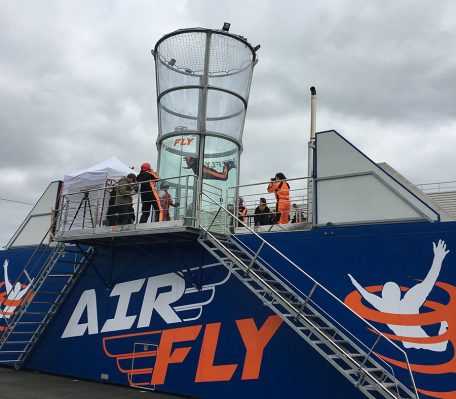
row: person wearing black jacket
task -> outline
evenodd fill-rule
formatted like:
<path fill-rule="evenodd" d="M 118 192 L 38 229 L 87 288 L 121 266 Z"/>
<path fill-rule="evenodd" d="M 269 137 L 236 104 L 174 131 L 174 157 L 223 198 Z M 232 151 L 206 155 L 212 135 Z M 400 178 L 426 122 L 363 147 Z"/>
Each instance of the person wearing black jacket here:
<path fill-rule="evenodd" d="M 158 180 L 159 178 L 158 174 L 152 170 L 149 163 L 143 163 L 141 166 L 141 170 L 136 179 L 138 183 L 140 183 L 141 200 L 142 204 L 142 214 L 139 223 L 146 223 L 148 220 L 151 213 L 151 208 L 155 209 L 154 210 L 155 215 L 153 222 L 161 221 L 162 215 L 162 211 L 161 207 L 160 198 L 155 186 L 154 181 Z"/>
<path fill-rule="evenodd" d="M 260 202 L 259 206 L 257 206 L 255 210 L 254 215 L 255 226 L 266 225 L 273 224 L 273 216 L 271 212 L 269 207 L 267 206 L 266 199 L 264 198 L 260 198 Z"/>

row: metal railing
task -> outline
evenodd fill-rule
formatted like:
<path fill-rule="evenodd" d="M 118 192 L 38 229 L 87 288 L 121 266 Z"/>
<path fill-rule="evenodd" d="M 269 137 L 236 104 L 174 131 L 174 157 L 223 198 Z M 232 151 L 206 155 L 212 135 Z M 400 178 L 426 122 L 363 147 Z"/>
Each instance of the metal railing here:
<path fill-rule="evenodd" d="M 239 206 L 237 198 L 241 197 L 243 200 L 243 204 L 247 209 L 247 214 L 243 222 L 250 227 L 267 224 L 275 224 L 278 218 L 278 214 L 276 211 L 276 199 L 274 193 L 267 193 L 267 187 L 270 181 L 264 181 L 262 182 L 228 187 L 226 191 L 226 204 L 232 204 L 235 213 L 239 216 L 238 210 Z M 309 219 L 308 215 L 310 199 L 308 195 L 308 191 L 309 177 L 299 177 L 284 180 L 290 185 L 290 210 L 289 223 L 307 223 Z M 266 203 L 270 211 L 270 217 L 268 221 L 266 217 L 267 223 L 263 223 L 259 216 L 255 217 L 255 211 L 260 202 L 260 198 L 266 199 Z"/>
<path fill-rule="evenodd" d="M 456 181 L 448 181 L 444 182 L 439 182 L 431 183 L 417 184 L 416 187 L 426 193 L 437 193 L 451 191 L 456 191 Z"/>
<path fill-rule="evenodd" d="M 385 362 L 374 351 L 380 342 L 384 342 L 390 349 L 397 351 L 404 360 L 410 380 L 411 387 L 417 399 L 419 397 L 407 353 L 388 337 L 369 322 L 360 316 L 340 299 L 275 247 L 258 234 L 250 227 L 244 223 L 232 212 L 215 203 L 213 204 L 219 206 L 219 211 L 227 214 L 233 220 L 247 229 L 255 238 L 259 244 L 258 249 L 254 251 L 233 234 L 224 225 L 218 225 L 219 228 L 225 228 L 225 235 L 230 235 L 230 238 L 234 240 L 253 255 L 253 260 L 259 259 L 273 273 L 292 287 L 301 295 L 305 298 L 305 304 L 311 303 L 315 307 L 319 308 L 329 315 L 329 313 L 325 310 L 312 299 L 320 295 L 319 303 L 322 302 L 321 298 L 322 294 L 326 299 L 323 302 L 331 301 L 330 307 L 338 306 L 354 318 L 354 322 L 356 321 L 366 328 L 369 329 L 377 336 L 373 344 L 367 344 L 350 332 L 347 328 L 343 327 L 346 332 L 368 349 L 368 354 L 363 363 L 364 364 L 369 357 L 375 356 L 377 360 L 384 364 Z M 259 255 L 267 249 L 269 258 L 275 256 L 281 263 L 285 262 L 285 266 L 291 267 L 292 271 L 298 272 L 307 287 L 310 288 L 307 292 L 293 284 L 284 276 L 285 270 L 282 268 L 280 273 L 275 267 L 270 266 L 271 262 L 267 262 Z M 200 226 L 205 232 L 212 232 L 220 233 L 219 229 L 213 229 L 217 223 L 214 218 L 213 224 L 207 228 Z M 304 309 L 303 305 L 300 309 L 296 309 L 298 318 Z M 207 197 L 208 201 L 213 201 L 211 198 Z M 249 267 L 252 267 L 254 262 L 252 262 Z M 387 368 L 392 369 L 389 364 Z M 269 288 L 274 291 L 273 287 Z M 216 239 L 215 235 L 211 235 Z M 279 297 L 282 295 L 277 293 Z"/>
<path fill-rule="evenodd" d="M 186 226 L 197 226 L 197 204 L 198 200 L 197 189 L 198 180 L 196 176 L 188 175 L 184 176 L 155 180 L 151 182 L 134 182 L 122 184 L 107 180 L 104 185 L 85 190 L 80 192 L 67 194 L 62 196 L 56 235 L 62 234 L 67 231 L 96 229 L 105 226 L 134 225 L 146 223 L 154 223 L 180 220 Z"/>

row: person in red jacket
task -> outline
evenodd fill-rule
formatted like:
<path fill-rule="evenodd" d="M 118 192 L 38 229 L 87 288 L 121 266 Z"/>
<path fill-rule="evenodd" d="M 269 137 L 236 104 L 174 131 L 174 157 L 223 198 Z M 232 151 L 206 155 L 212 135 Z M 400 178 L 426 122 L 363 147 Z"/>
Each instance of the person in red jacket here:
<path fill-rule="evenodd" d="M 169 188 L 169 183 L 165 181 L 161 183 L 160 187 L 162 191 L 160 199 L 161 200 L 162 216 L 161 221 L 171 221 L 170 213 L 169 212 L 169 206 L 178 207 L 180 203 L 174 203 L 172 200 L 171 196 L 168 192 Z"/>
<path fill-rule="evenodd" d="M 157 172 L 153 171 L 149 163 L 143 163 L 141 166 L 141 172 L 137 175 L 136 180 L 140 185 L 142 208 L 142 214 L 139 223 L 146 223 L 148 220 L 151 213 L 151 208 L 154 209 L 155 216 L 153 222 L 161 221 L 162 213 L 160 198 L 155 186 L 154 181 L 159 179 Z"/>
<path fill-rule="evenodd" d="M 289 222 L 290 206 L 290 196 L 289 198 L 290 187 L 286 180 L 285 174 L 278 172 L 269 184 L 267 189 L 269 193 L 275 193 L 276 201 L 277 224 L 286 224 Z"/>

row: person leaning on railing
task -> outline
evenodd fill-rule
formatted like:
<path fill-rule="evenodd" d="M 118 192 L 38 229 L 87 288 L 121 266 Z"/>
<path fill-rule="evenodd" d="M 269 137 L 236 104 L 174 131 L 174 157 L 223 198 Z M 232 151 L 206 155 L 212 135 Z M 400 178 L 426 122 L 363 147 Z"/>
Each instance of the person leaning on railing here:
<path fill-rule="evenodd" d="M 146 162 L 141 165 L 141 170 L 137 177 L 137 181 L 141 184 L 140 185 L 142 208 L 142 214 L 139 223 L 146 223 L 148 220 L 151 213 L 151 208 L 153 208 L 155 213 L 154 218 L 155 222 L 162 220 L 163 215 L 163 211 L 161 206 L 160 197 L 155 186 L 154 180 L 155 181 L 159 179 L 157 172 L 151 169 L 151 165 Z"/>
<path fill-rule="evenodd" d="M 115 224 L 121 225 L 130 224 L 134 222 L 135 218 L 134 210 L 132 204 L 132 194 L 135 192 L 136 188 L 134 184 L 132 184 L 136 182 L 136 178 L 135 174 L 131 173 L 126 176 L 127 177 L 123 177 L 117 182 L 116 193 L 116 199 L 115 203 L 117 214 L 117 223 Z"/>
<path fill-rule="evenodd" d="M 276 198 L 276 218 L 278 224 L 286 224 L 289 222 L 290 206 L 290 195 L 289 197 L 290 187 L 288 183 L 287 183 L 285 175 L 279 171 L 271 180 L 269 184 L 267 189 L 269 193 L 274 193 Z"/>

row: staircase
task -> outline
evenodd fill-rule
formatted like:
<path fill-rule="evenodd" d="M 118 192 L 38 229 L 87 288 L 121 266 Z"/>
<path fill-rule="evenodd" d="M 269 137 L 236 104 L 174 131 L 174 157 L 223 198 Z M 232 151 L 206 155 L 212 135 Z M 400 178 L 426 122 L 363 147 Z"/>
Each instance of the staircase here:
<path fill-rule="evenodd" d="M 12 365 L 16 370 L 20 369 L 68 295 L 84 270 L 90 262 L 95 252 L 91 247 L 83 248 L 78 245 L 70 245 L 63 243 L 59 243 L 54 247 L 50 247 L 41 243 L 37 248 L 27 263 L 18 279 L 7 294 L 11 298 L 8 303 L 15 304 L 13 308 L 5 305 L 4 309 L 13 310 L 9 312 L 2 312 L 0 320 L 0 364 Z M 21 284 L 22 289 L 28 288 L 26 293 L 23 297 L 15 296 L 13 290 L 17 282 L 29 281 L 28 285 Z"/>
<path fill-rule="evenodd" d="M 226 234 L 220 234 L 220 224 L 212 231 L 213 222 L 208 227 L 200 226 L 201 232 L 198 240 L 201 245 L 227 268 L 249 289 L 288 324 L 292 329 L 363 393 L 366 397 L 375 399 L 386 398 L 419 398 L 412 373 L 409 366 L 410 389 L 395 377 L 391 366 L 376 356 L 374 350 L 380 340 L 384 340 L 404 355 L 405 361 L 409 364 L 406 353 L 366 321 L 353 313 L 356 318 L 379 335 L 371 347 L 366 346 L 316 304 L 314 292 L 322 290 L 341 306 L 348 309 L 346 305 L 282 254 L 275 248 L 252 230 L 246 226 L 230 212 L 219 205 L 221 209 L 249 230 L 260 240 L 258 251 L 254 252 L 235 237 L 229 233 L 229 227 L 225 227 Z M 259 254 L 267 246 L 302 273 L 303 277 L 313 283 L 309 293 L 305 295 L 284 278 L 279 272 L 261 258 Z"/>

